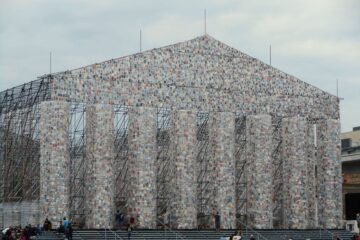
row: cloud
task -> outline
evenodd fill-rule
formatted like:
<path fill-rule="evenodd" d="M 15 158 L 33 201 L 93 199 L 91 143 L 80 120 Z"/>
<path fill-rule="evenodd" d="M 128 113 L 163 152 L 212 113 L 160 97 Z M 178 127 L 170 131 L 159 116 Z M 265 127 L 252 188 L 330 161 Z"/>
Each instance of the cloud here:
<path fill-rule="evenodd" d="M 343 130 L 349 131 L 354 125 L 360 125 L 358 105 L 360 101 L 360 22 L 360 0 L 316 0 L 271 0 L 267 1 L 257 0 L 248 1 L 242 0 L 202 0 L 198 1 L 182 0 L 120 0 L 64 0 L 60 1 L 38 0 L 0 0 L 0 91 L 31 80 L 49 71 L 49 51 L 53 53 L 53 71 L 62 71 L 129 54 L 139 52 L 139 29 L 143 31 L 143 49 L 149 49 L 193 38 L 202 34 L 204 30 L 203 9 L 207 9 L 207 32 L 221 41 L 265 62 L 269 62 L 269 45 L 272 44 L 272 62 L 274 66 L 324 90 L 336 95 L 336 78 L 340 81 L 339 91 L 344 100 L 341 104 L 341 117 Z"/>

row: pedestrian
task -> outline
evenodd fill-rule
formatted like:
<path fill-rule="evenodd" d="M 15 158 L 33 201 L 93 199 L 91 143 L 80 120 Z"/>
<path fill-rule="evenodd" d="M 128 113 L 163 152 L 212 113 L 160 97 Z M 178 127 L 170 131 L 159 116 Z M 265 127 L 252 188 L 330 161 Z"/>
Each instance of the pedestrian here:
<path fill-rule="evenodd" d="M 221 217 L 220 216 L 218 211 L 215 216 L 215 228 L 217 232 L 220 230 Z"/>
<path fill-rule="evenodd" d="M 68 232 L 67 239 L 69 240 L 73 240 L 72 235 L 73 237 L 73 230 L 71 222 L 69 222 L 68 228 Z"/>
<path fill-rule="evenodd" d="M 242 238 L 242 234 L 240 230 L 237 230 L 230 238 L 230 240 L 241 240 Z"/>
<path fill-rule="evenodd" d="M 130 225 L 133 229 L 135 226 L 135 219 L 132 215 L 130 218 Z"/>
<path fill-rule="evenodd" d="M 64 217 L 63 220 L 63 222 L 65 234 L 66 239 L 71 240 L 72 238 L 72 229 L 71 222 Z"/>
<path fill-rule="evenodd" d="M 360 230 L 360 213 L 357 213 L 356 216 L 357 225 Z"/>
<path fill-rule="evenodd" d="M 129 224 L 127 228 L 128 238 L 128 240 L 132 239 L 131 238 L 132 228 L 130 224 Z"/>
<path fill-rule="evenodd" d="M 29 236 L 28 235 L 26 230 L 24 229 L 23 229 L 20 236 L 19 240 L 30 240 Z"/>
<path fill-rule="evenodd" d="M 44 222 L 43 227 L 45 231 L 51 231 L 52 227 L 52 223 L 51 222 L 47 217 Z"/>
<path fill-rule="evenodd" d="M 59 227 L 57 228 L 57 232 L 63 234 L 65 233 L 65 229 L 62 221 L 59 222 Z"/>
<path fill-rule="evenodd" d="M 119 210 L 118 209 L 115 215 L 115 221 L 116 227 L 117 229 L 121 229 L 121 228 L 123 217 Z"/>
<path fill-rule="evenodd" d="M 66 231 L 67 227 L 68 228 L 70 221 L 66 219 L 66 217 L 63 218 L 63 223 L 65 231 Z"/>

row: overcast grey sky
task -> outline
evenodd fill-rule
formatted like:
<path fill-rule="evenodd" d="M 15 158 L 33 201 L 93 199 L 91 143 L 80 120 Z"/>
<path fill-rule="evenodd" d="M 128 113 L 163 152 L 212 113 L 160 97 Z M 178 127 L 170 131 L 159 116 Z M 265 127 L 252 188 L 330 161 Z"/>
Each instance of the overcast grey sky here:
<path fill-rule="evenodd" d="M 339 79 L 339 95 L 346 99 L 341 102 L 341 111 L 342 131 L 350 131 L 353 126 L 360 126 L 360 0 L 231 0 L 140 0 L 27 0 L 0 0 L 0 91 L 29 81 L 49 72 L 49 51 L 53 52 L 53 72 L 71 69 L 134 53 L 139 51 L 139 28 L 143 31 L 143 49 L 149 49 L 187 40 L 203 34 L 203 9 L 207 8 L 207 32 L 215 38 L 239 50 L 268 63 L 269 59 L 269 45 L 272 45 L 272 65 L 282 70 L 335 95 L 336 91 L 336 79 Z"/>

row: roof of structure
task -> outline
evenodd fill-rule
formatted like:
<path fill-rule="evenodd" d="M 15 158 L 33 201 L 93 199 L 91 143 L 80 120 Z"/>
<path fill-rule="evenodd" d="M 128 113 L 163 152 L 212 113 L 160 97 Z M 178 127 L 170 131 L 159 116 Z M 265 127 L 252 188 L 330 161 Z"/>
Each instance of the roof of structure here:
<path fill-rule="evenodd" d="M 75 72 L 83 70 L 87 68 L 92 68 L 95 66 L 108 63 L 108 62 L 121 61 L 132 59 L 136 59 L 140 57 L 146 57 L 150 55 L 155 55 L 165 51 L 170 51 L 173 53 L 188 55 L 194 55 L 212 57 L 223 58 L 227 59 L 228 62 L 232 61 L 233 63 L 240 64 L 240 59 L 247 61 L 251 61 L 256 64 L 262 69 L 271 69 L 279 73 L 283 74 L 287 76 L 292 80 L 301 84 L 305 84 L 312 88 L 315 88 L 322 92 L 334 97 L 336 96 L 317 87 L 307 83 L 305 81 L 301 80 L 294 76 L 276 68 L 235 48 L 232 47 L 216 39 L 208 34 L 206 34 L 186 41 L 180 42 L 173 44 L 136 53 L 112 59 L 107 60 L 102 62 L 96 63 L 70 70 L 53 73 L 54 75 L 58 74 L 62 74 L 70 71 Z M 157 68 L 160 66 L 151 65 L 155 68 Z"/>
<path fill-rule="evenodd" d="M 52 100 L 60 100 L 93 103 L 98 102 L 133 106 L 158 107 L 162 106 L 183 109 L 197 109 L 203 111 L 230 111 L 245 114 L 277 113 L 284 116 L 312 116 L 316 118 L 339 118 L 338 98 L 320 89 L 302 81 L 267 64 L 219 41 L 208 35 L 204 35 L 194 39 L 114 59 L 67 71 L 51 74 L 52 79 L 50 89 Z"/>

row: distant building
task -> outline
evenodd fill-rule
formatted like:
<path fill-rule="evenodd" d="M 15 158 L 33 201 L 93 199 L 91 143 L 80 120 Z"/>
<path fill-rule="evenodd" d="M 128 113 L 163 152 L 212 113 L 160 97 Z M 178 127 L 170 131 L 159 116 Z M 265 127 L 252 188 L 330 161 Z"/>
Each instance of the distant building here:
<path fill-rule="evenodd" d="M 342 150 L 341 157 L 342 161 L 343 183 L 344 209 L 345 219 L 350 220 L 355 219 L 356 213 L 360 212 L 360 127 L 354 127 L 352 132 L 341 133 L 341 144 Z"/>

